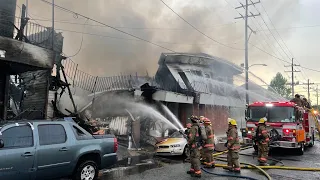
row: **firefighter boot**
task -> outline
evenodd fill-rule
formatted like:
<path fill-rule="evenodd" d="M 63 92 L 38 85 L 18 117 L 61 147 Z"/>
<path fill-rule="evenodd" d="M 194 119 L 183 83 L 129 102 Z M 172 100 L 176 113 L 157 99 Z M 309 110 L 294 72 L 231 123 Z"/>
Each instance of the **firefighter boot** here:
<path fill-rule="evenodd" d="M 192 174 L 190 175 L 193 177 L 201 178 L 201 171 L 197 171 Z"/>
<path fill-rule="evenodd" d="M 187 174 L 191 174 L 190 175 L 194 174 L 194 170 L 192 169 L 188 171 L 187 170 Z"/>
<path fill-rule="evenodd" d="M 234 167 L 233 172 L 238 173 L 239 173 L 241 172 L 240 168 L 235 168 Z"/>
<path fill-rule="evenodd" d="M 232 172 L 233 170 L 233 168 L 229 166 L 225 167 L 222 168 L 224 169 Z"/>

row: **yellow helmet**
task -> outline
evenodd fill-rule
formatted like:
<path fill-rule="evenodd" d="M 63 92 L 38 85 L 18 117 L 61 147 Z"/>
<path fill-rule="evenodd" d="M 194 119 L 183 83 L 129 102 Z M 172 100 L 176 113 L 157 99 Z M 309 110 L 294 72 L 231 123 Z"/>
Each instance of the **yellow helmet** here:
<path fill-rule="evenodd" d="M 264 117 L 259 120 L 259 124 L 263 124 L 268 120 Z"/>
<path fill-rule="evenodd" d="M 237 123 L 235 119 L 228 118 L 228 123 L 231 125 L 237 126 Z"/>

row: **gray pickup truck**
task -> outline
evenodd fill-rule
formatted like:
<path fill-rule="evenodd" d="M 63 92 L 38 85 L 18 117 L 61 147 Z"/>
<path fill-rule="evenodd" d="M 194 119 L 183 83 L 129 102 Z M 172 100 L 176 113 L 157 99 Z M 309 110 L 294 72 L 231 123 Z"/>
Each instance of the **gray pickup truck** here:
<path fill-rule="evenodd" d="M 31 121 L 9 122 L 0 124 L 0 180 L 39 180 L 54 179 L 66 177 L 72 178 L 75 180 L 92 180 L 97 179 L 99 170 L 114 165 L 117 161 L 117 157 L 116 152 L 118 148 L 117 139 L 112 135 L 92 135 L 76 124 L 76 123 L 63 120 L 45 120 L 41 121 Z"/>

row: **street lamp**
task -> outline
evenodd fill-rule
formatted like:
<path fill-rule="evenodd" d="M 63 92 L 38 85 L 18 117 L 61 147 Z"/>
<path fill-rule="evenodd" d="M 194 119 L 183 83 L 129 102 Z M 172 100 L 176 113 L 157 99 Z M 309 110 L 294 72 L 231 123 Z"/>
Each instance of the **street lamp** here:
<path fill-rule="evenodd" d="M 248 89 L 249 89 L 248 84 L 248 72 L 250 67 L 255 66 L 268 66 L 265 64 L 253 64 L 247 67 L 248 68 L 243 67 L 245 66 L 244 63 L 241 63 L 240 65 L 241 67 L 246 69 L 245 76 L 246 74 L 245 80 L 246 80 L 245 84 L 246 82 L 246 104 L 249 104 L 249 100 Z"/>

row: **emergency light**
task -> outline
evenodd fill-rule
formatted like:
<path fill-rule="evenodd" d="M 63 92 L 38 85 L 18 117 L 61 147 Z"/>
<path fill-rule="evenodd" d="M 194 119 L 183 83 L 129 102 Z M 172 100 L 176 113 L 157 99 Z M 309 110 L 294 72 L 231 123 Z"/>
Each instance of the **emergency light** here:
<path fill-rule="evenodd" d="M 264 106 L 268 107 L 272 107 L 274 105 L 272 104 L 267 104 Z"/>

